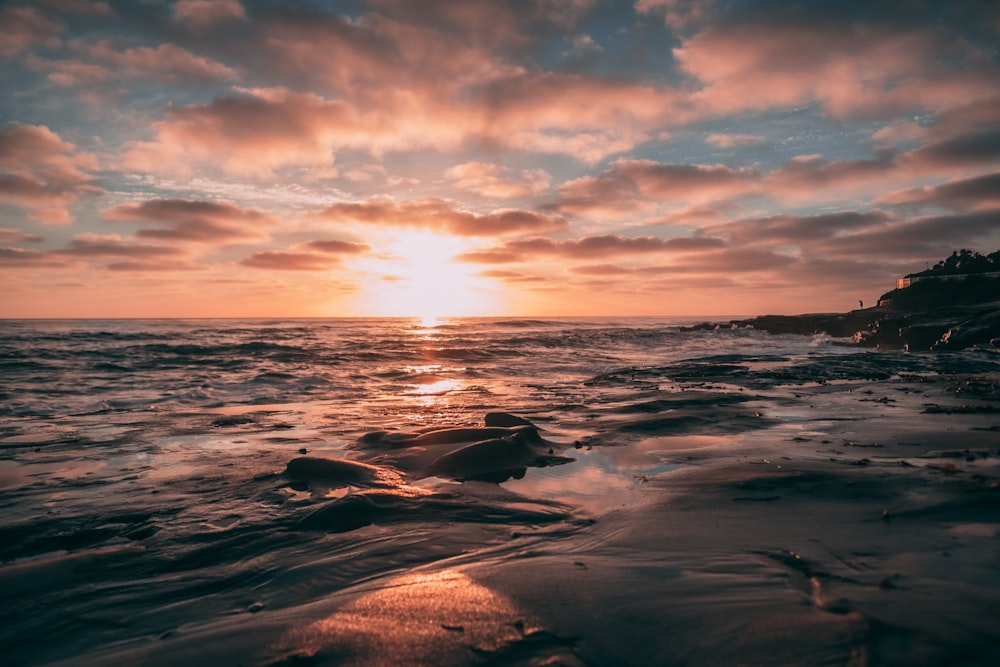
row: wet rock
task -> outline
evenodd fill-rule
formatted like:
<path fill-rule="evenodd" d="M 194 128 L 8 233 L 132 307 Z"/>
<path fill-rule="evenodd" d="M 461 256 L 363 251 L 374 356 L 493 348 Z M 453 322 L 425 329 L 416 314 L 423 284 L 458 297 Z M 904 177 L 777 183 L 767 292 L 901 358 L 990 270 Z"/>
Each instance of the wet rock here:
<path fill-rule="evenodd" d="M 349 460 L 304 456 L 293 459 L 286 464 L 284 475 L 292 480 L 303 481 L 319 481 L 329 484 L 344 486 L 351 485 L 390 485 L 398 482 L 397 476 L 392 471 L 376 466 Z"/>
<path fill-rule="evenodd" d="M 989 312 L 981 313 L 953 326 L 946 331 L 934 345 L 935 349 L 961 349 L 971 347 L 975 345 L 992 346 L 994 340 L 1000 337 L 1000 310 Z"/>
<path fill-rule="evenodd" d="M 512 414 L 501 412 L 491 412 L 486 414 L 484 422 L 487 427 L 506 427 L 529 426 L 534 426 L 531 422 L 525 419 Z"/>

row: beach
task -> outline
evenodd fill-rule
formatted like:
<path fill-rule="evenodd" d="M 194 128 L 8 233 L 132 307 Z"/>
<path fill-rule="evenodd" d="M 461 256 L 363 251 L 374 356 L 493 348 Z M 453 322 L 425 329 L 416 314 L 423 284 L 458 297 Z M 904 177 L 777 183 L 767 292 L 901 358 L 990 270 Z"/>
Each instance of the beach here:
<path fill-rule="evenodd" d="M 1000 357 L 990 348 L 921 354 L 864 350 L 828 337 L 776 336 L 753 330 L 683 331 L 679 321 L 639 320 L 458 321 L 425 328 L 410 322 L 20 322 L 3 328 L 4 391 L 0 451 L 2 629 L 0 643 L 12 665 L 724 665 L 994 665 L 1000 645 Z"/>

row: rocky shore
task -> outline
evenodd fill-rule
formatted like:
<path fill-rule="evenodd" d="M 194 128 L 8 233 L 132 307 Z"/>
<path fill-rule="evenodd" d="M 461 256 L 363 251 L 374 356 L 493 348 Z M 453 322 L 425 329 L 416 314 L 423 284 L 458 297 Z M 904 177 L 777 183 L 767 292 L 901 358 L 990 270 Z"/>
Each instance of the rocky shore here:
<path fill-rule="evenodd" d="M 883 294 L 878 300 L 879 306 L 838 313 L 791 315 L 764 315 L 742 320 L 731 320 L 727 324 L 734 327 L 750 327 L 776 334 L 827 335 L 837 338 L 849 338 L 855 344 L 882 349 L 906 349 L 911 351 L 954 350 L 976 347 L 1000 349 L 1000 278 L 973 275 L 961 280 L 940 280 L 920 282 Z M 720 323 L 702 323 L 690 329 L 706 329 L 718 327 Z"/>

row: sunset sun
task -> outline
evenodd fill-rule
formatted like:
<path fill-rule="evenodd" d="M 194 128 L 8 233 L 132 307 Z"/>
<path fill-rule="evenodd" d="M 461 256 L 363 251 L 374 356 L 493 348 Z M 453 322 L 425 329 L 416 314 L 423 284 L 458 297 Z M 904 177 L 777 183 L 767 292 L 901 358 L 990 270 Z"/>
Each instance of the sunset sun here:
<path fill-rule="evenodd" d="M 385 245 L 386 252 L 362 262 L 363 268 L 380 278 L 371 282 L 359 297 L 361 309 L 382 316 L 419 318 L 422 324 L 431 325 L 443 317 L 494 315 L 499 305 L 498 286 L 491 280 L 477 275 L 477 266 L 456 261 L 454 257 L 470 248 L 469 242 L 455 237 L 422 230 L 395 231 L 391 241 Z"/>

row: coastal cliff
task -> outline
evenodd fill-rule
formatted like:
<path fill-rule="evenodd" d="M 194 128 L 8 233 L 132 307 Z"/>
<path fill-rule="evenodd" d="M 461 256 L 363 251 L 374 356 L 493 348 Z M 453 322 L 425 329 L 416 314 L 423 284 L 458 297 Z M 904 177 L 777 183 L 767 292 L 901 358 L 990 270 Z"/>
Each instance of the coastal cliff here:
<path fill-rule="evenodd" d="M 907 276 L 904 286 L 879 296 L 878 306 L 839 313 L 792 315 L 765 315 L 743 320 L 732 320 L 728 324 L 735 327 L 750 327 L 776 334 L 827 335 L 837 338 L 851 338 L 854 344 L 885 349 L 906 349 L 910 351 L 955 350 L 978 346 L 1000 350 L 1000 251 L 987 256 L 963 250 L 924 272 Z M 979 269 L 976 273 L 957 273 L 954 267 L 964 260 Z M 719 326 L 707 323 L 694 328 L 705 328 Z"/>

